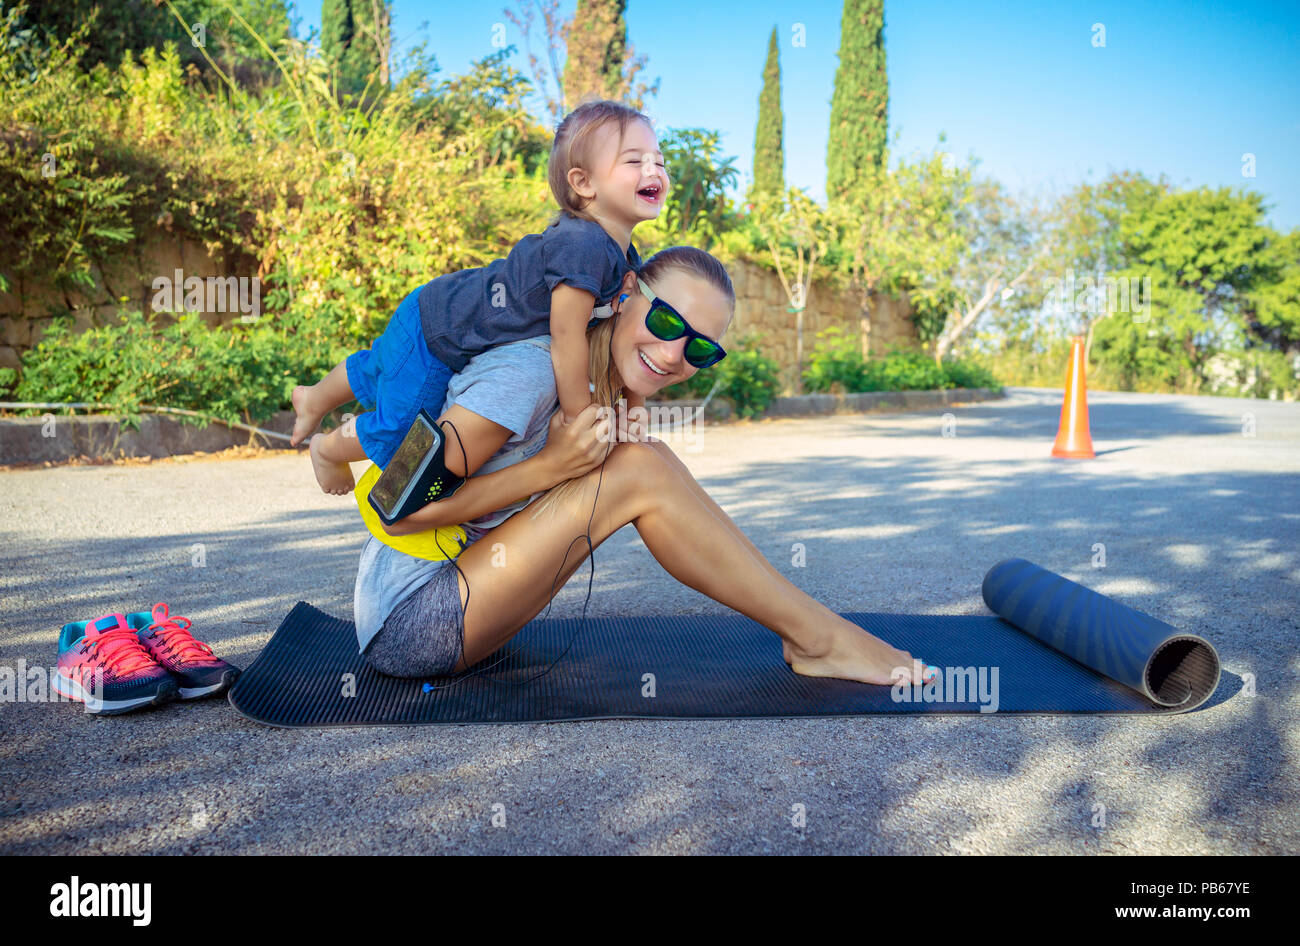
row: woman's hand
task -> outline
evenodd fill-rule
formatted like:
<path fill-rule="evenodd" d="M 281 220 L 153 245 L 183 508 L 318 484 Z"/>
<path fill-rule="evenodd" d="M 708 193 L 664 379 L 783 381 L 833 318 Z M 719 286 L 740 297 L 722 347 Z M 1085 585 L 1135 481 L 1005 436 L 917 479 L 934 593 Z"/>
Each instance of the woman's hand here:
<path fill-rule="evenodd" d="M 546 461 L 558 483 L 586 473 L 601 463 L 612 446 L 611 435 L 612 423 L 607 411 L 602 414 L 596 404 L 589 404 L 572 423 L 565 424 L 562 408 L 558 408 L 551 417 L 547 440 L 538 456 Z"/>

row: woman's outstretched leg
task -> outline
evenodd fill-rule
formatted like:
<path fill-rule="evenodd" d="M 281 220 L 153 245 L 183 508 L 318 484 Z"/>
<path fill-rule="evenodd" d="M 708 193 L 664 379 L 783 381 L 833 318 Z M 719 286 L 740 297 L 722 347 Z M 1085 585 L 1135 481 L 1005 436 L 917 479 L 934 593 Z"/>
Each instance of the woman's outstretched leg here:
<path fill-rule="evenodd" d="M 635 526 L 656 559 L 677 579 L 767 626 L 784 639 L 783 654 L 793 670 L 804 675 L 835 677 L 885 685 L 898 682 L 900 669 L 915 684 L 924 683 L 922 663 L 848 621 L 792 584 L 775 569 L 730 519 L 707 495 L 684 467 L 651 444 L 657 455 L 673 474 L 679 494 L 637 518 Z"/>
<path fill-rule="evenodd" d="M 530 510 L 521 511 L 470 547 L 458 560 L 473 590 L 466 613 L 466 665 L 493 653 L 541 610 L 551 595 L 551 582 L 559 570 L 558 590 L 587 556 L 586 540 L 570 545 L 592 518 L 591 539 L 595 547 L 624 525 L 633 523 L 656 559 L 679 581 L 754 619 L 784 638 L 786 659 L 797 672 L 887 685 L 896 682 L 895 668 L 904 668 L 913 683 L 922 683 L 920 662 L 841 618 L 781 577 L 750 544 L 717 518 L 671 462 L 651 444 L 617 444 L 607 460 L 594 516 L 592 504 L 599 468 L 586 475 L 587 489 L 548 519 L 546 514 L 532 520 Z"/>
<path fill-rule="evenodd" d="M 667 443 L 661 440 L 649 441 L 672 465 L 683 480 L 713 515 L 720 525 L 729 531 L 744 545 L 775 581 L 788 582 L 785 576 L 768 560 L 724 510 L 712 498 Z M 858 627 L 844 620 L 837 614 L 814 599 L 809 598 L 820 608 L 824 609 L 823 620 L 832 622 L 838 619 L 841 625 L 854 628 Z M 789 642 L 785 641 L 783 645 L 783 653 L 787 662 L 793 664 L 796 656 Z"/>

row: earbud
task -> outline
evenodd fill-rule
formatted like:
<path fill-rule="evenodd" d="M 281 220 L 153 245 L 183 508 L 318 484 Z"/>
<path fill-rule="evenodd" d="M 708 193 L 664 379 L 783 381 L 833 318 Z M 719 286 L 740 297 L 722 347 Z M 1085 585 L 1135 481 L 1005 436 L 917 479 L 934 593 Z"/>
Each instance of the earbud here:
<path fill-rule="evenodd" d="M 628 298 L 628 294 L 624 293 L 619 297 L 619 301 L 620 303 L 624 301 Z"/>

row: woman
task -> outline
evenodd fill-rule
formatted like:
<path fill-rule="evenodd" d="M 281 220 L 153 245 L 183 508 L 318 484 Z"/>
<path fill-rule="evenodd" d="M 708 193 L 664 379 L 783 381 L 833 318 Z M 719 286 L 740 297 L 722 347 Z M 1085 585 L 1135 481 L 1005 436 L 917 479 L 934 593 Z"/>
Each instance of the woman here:
<path fill-rule="evenodd" d="M 455 564 L 415 557 L 371 536 L 363 549 L 354 603 L 359 647 L 374 668 L 389 675 L 419 677 L 458 672 L 495 653 L 542 609 L 587 557 L 587 543 L 573 541 L 589 532 L 593 548 L 629 522 L 635 526 L 647 548 L 674 578 L 768 627 L 782 638 L 784 658 L 796 673 L 888 685 L 903 679 L 920 686 L 936 671 L 854 625 L 795 587 L 772 566 L 698 483 L 666 443 L 648 437 L 634 424 L 615 423 L 597 405 L 613 405 L 621 393 L 648 396 L 699 371 L 687 360 L 687 342 L 700 335 L 690 357 L 724 335 L 734 313 L 734 291 L 724 268 L 709 254 L 691 247 L 672 247 L 657 254 L 636 273 L 627 273 L 613 315 L 588 328 L 594 403 L 570 425 L 562 423 L 546 336 L 496 347 L 474 358 L 449 386 L 443 414 L 447 468 L 468 479 L 455 494 L 382 529 L 388 537 L 434 537 L 448 555 L 462 546 Z M 676 340 L 662 340 L 648 327 L 653 295 L 684 317 L 690 331 Z M 463 524 L 466 541 L 451 541 L 449 529 Z M 365 511 L 365 477 L 357 497 Z"/>

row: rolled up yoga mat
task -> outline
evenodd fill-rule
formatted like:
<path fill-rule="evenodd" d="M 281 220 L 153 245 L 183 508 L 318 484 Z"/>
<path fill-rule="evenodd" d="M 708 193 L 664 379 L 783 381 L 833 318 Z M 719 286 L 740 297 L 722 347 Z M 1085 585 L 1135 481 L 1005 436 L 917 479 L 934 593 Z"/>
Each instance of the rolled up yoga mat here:
<path fill-rule="evenodd" d="M 1220 676 L 1220 661 L 1215 648 L 1204 639 L 1190 634 L 1020 558 L 999 561 L 986 575 L 981 590 L 987 606 L 1012 625 L 1098 673 L 1138 691 L 1158 706 L 1190 710 L 1200 705 L 1216 690 Z"/>
<path fill-rule="evenodd" d="M 533 620 L 499 654 L 482 661 L 465 678 L 401 679 L 378 674 L 359 656 L 353 624 L 299 601 L 228 695 L 231 703 L 244 716 L 267 724 L 290 727 L 534 722 L 607 718 L 712 718 L 827 717 L 900 713 L 953 714 L 1170 714 L 1194 709 L 1213 693 L 1219 677 L 1218 656 L 1209 644 L 1018 558 L 996 564 L 984 580 L 984 596 L 996 615 L 926 615 L 849 612 L 843 618 L 944 670 L 940 680 L 924 687 L 875 685 L 795 674 L 783 660 L 781 638 L 749 618 L 736 613 Z"/>

